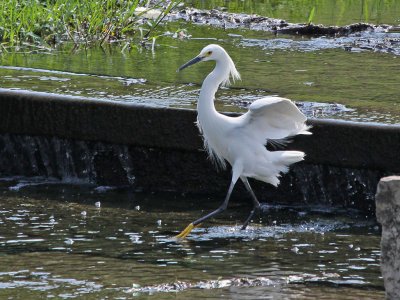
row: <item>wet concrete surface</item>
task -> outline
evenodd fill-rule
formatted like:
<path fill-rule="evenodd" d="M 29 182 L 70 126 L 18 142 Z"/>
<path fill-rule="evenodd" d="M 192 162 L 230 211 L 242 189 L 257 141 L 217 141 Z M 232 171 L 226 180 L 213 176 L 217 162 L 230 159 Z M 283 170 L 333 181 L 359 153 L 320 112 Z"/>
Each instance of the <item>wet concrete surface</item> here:
<path fill-rule="evenodd" d="M 167 148 L 183 151 L 202 151 L 202 141 L 198 130 L 194 124 L 196 119 L 196 114 L 195 110 L 155 108 L 132 104 L 83 98 L 42 93 L 36 93 L 6 90 L 0 90 L 0 104 L 2 117 L 0 121 L 0 132 L 5 133 L 25 135 L 54 136 L 60 138 L 93 141 L 162 149 Z M 400 150 L 400 127 L 393 125 L 381 125 L 331 120 L 309 120 L 313 133 L 312 137 L 297 136 L 288 148 L 307 152 L 307 162 L 315 164 L 326 164 L 339 167 L 362 168 L 396 172 L 400 172 L 400 162 L 396 158 Z M 229 114 L 234 116 L 239 114 Z"/>

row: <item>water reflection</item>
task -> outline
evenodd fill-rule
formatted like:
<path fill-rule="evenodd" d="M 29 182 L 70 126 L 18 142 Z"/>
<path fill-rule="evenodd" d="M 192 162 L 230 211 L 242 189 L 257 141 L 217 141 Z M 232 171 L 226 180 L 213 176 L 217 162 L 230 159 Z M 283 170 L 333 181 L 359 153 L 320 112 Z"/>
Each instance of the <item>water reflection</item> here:
<path fill-rule="evenodd" d="M 177 299 L 198 298 L 217 298 L 260 299 L 266 293 L 287 295 L 291 297 L 307 290 L 316 297 L 323 299 L 324 291 L 329 290 L 331 297 L 325 299 L 335 299 L 345 291 L 352 291 L 348 299 L 357 299 L 361 297 L 383 297 L 379 266 L 379 229 L 374 221 L 357 214 L 326 207 L 270 206 L 268 215 L 256 220 L 246 231 L 240 231 L 239 226 L 246 216 L 248 209 L 246 203 L 234 201 L 228 213 L 193 231 L 188 239 L 182 241 L 172 238 L 184 225 L 203 213 L 198 204 L 208 209 L 215 206 L 215 201 L 199 196 L 183 196 L 175 194 L 139 194 L 128 190 L 102 189 L 88 185 L 66 185 L 60 184 L 26 185 L 17 190 L 11 188 L 18 185 L 19 179 L 0 180 L 0 296 L 29 295 L 29 299 L 48 297 L 97 299 L 106 297 L 126 299 L 134 295 L 139 298 L 154 293 L 157 299 L 167 299 L 169 294 L 164 292 L 175 291 Z"/>

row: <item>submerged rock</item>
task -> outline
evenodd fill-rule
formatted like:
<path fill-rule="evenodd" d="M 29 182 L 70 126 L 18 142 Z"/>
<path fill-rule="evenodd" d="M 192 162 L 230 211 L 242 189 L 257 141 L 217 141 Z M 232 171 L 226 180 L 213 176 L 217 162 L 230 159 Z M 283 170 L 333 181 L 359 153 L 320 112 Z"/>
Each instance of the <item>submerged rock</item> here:
<path fill-rule="evenodd" d="M 328 26 L 313 24 L 302 24 L 290 23 L 281 19 L 277 19 L 251 14 L 251 15 L 240 13 L 230 13 L 216 9 L 210 10 L 203 10 L 192 8 L 187 8 L 173 12 L 168 15 L 168 20 L 172 21 L 177 20 L 182 20 L 189 21 L 195 24 L 207 25 L 211 25 L 224 28 L 246 28 L 254 30 L 271 31 L 271 32 L 300 35 L 347 35 L 352 33 L 380 29 L 378 30 L 389 29 L 393 26 L 385 25 L 376 25 L 364 23 L 358 23 L 345 26 Z"/>
<path fill-rule="evenodd" d="M 377 26 L 371 24 L 361 23 L 358 23 L 345 26 L 329 26 L 310 24 L 291 24 L 284 28 L 279 29 L 280 33 L 292 34 L 305 35 L 347 35 L 352 33 L 370 30 L 374 30 Z"/>
<path fill-rule="evenodd" d="M 185 9 L 169 14 L 169 20 L 182 20 L 189 21 L 195 24 L 206 24 L 226 28 L 246 28 L 271 31 L 290 25 L 285 21 L 280 19 L 276 19 L 255 15 L 249 15 L 241 13 L 230 13 L 221 11 L 214 9 L 209 11 L 192 8 L 185 8 Z"/>
<path fill-rule="evenodd" d="M 274 34 L 300 35 L 310 38 L 303 40 L 294 40 L 290 42 L 280 43 L 282 39 L 268 39 L 261 41 L 268 46 L 272 43 L 273 48 L 283 46 L 283 49 L 290 47 L 298 48 L 306 51 L 331 48 L 341 48 L 347 51 L 353 52 L 368 51 L 388 53 L 396 55 L 400 55 L 400 38 L 399 27 L 388 25 L 377 25 L 365 23 L 357 23 L 344 26 L 327 26 L 319 24 L 303 23 L 290 23 L 284 20 L 271 18 L 254 14 L 230 13 L 216 9 L 210 10 L 203 10 L 192 8 L 183 8 L 185 9 L 176 10 L 167 15 L 165 21 L 177 21 L 182 20 L 199 25 L 209 25 L 225 29 L 231 29 L 244 28 L 252 30 L 270 32 Z M 250 44 L 248 39 L 244 39 L 246 44 Z M 277 40 L 278 44 L 274 45 Z"/>

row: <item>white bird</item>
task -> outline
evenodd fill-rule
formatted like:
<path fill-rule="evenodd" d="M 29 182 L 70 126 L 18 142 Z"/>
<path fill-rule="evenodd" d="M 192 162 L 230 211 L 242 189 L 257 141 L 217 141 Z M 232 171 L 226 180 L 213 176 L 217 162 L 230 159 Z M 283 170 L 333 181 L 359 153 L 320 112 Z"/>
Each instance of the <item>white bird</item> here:
<path fill-rule="evenodd" d="M 187 67 L 201 61 L 215 61 L 216 65 L 212 72 L 206 77 L 202 85 L 197 106 L 198 115 L 197 120 L 197 125 L 204 139 L 204 145 L 211 159 L 218 165 L 225 169 L 226 161 L 232 166 L 232 179 L 225 199 L 220 207 L 214 211 L 189 224 L 177 237 L 184 238 L 190 233 L 193 228 L 198 226 L 204 221 L 226 210 L 233 188 L 239 177 L 252 197 L 254 207 L 241 229 L 245 229 L 255 213 L 261 209 L 260 204 L 251 188 L 247 178 L 253 178 L 277 186 L 280 182 L 279 177 L 288 170 L 289 165 L 303 160 L 306 153 L 299 151 L 270 151 L 266 149 L 266 141 L 282 140 L 300 134 L 308 135 L 310 127 L 305 124 L 307 119 L 299 110 L 294 103 L 287 99 L 279 97 L 267 97 L 257 100 L 251 104 L 247 113 L 237 117 L 231 117 L 220 113 L 215 109 L 214 102 L 215 95 L 220 85 L 230 85 L 230 79 L 236 80 L 241 78 L 229 54 L 219 45 L 211 44 L 202 49 L 199 55 L 180 67 L 178 72 Z"/>

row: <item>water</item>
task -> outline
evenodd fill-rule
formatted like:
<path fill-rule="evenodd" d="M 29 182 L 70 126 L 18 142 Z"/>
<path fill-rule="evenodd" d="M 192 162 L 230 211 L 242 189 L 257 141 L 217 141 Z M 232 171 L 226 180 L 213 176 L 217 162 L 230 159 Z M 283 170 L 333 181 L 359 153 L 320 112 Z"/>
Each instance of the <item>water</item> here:
<path fill-rule="evenodd" d="M 34 177 L 44 177 L 56 180 L 60 180 L 65 183 L 99 183 L 105 180 L 107 184 L 122 185 L 128 185 L 132 186 L 135 180 L 133 165 L 134 156 L 130 154 L 127 145 L 116 145 L 98 142 L 93 143 L 82 141 L 77 141 L 55 138 L 57 137 L 48 138 L 36 136 L 23 136 L 5 134 L 0 136 L 0 157 L 1 173 L 8 175 L 20 175 Z M 106 159 L 110 163 L 106 166 L 103 164 Z M 25 182 L 20 182 L 20 186 L 24 186 Z"/>
<path fill-rule="evenodd" d="M 389 24 L 398 25 L 400 21 L 399 13 L 400 9 L 400 3 L 395 0 L 388 1 L 382 0 L 374 0 L 352 1 L 328 0 L 321 1 L 309 0 L 279 0 L 275 1 L 263 0 L 238 1 L 232 0 L 213 0 L 209 1 L 195 0 L 185 0 L 185 4 L 198 8 L 207 9 L 222 8 L 228 10 L 229 12 L 255 14 L 286 20 L 295 23 L 305 23 L 309 21 L 309 16 L 314 7 L 314 17 L 310 20 L 316 24 L 335 25 L 340 26 L 354 23 L 363 22 L 378 24 Z"/>
<path fill-rule="evenodd" d="M 303 207 L 272 206 L 265 217 L 258 219 L 245 231 L 238 230 L 250 208 L 247 204 L 233 201 L 227 213 L 194 230 L 187 240 L 177 241 L 172 237 L 191 221 L 217 206 L 215 200 L 199 196 L 187 196 L 172 194 L 143 194 L 86 185 L 75 186 L 44 182 L 40 185 L 25 183 L 24 188 L 17 188 L 20 179 L 0 179 L 0 298 L 5 299 L 81 298 L 90 299 L 186 299 L 190 298 L 231 299 L 264 299 L 270 297 L 305 299 L 336 299 L 340 293 L 342 299 L 378 299 L 384 296 L 379 266 L 379 229 L 374 220 L 367 219 L 362 215 L 317 206 Z"/>
<path fill-rule="evenodd" d="M 172 153 L 151 148 L 147 149 L 109 143 L 67 140 L 54 137 L 36 137 L 4 134 L 0 136 L 0 173 L 4 176 L 30 176 L 26 180 L 20 179 L 18 183 L 9 189 L 17 191 L 29 185 L 40 186 L 43 181 L 54 184 L 59 182 L 77 184 L 92 184 L 123 187 L 128 186 L 136 191 L 176 191 L 211 194 L 224 192 L 230 178 L 229 169 L 225 172 L 215 172 L 210 162 L 206 160 L 206 156 L 196 156 L 195 152 L 189 155 L 178 152 Z M 343 168 L 326 165 L 316 165 L 300 164 L 292 166 L 289 173 L 283 177 L 280 185 L 277 189 L 259 182 L 254 188 L 260 189 L 259 200 L 264 201 L 274 200 L 289 203 L 323 204 L 361 210 L 368 216 L 375 216 L 375 206 L 374 197 L 379 179 L 390 174 L 382 171 L 365 169 Z M 248 196 L 243 189 L 242 195 Z M 261 193 L 261 187 L 266 189 Z"/>
<path fill-rule="evenodd" d="M 0 58 L 0 85 L 4 88 L 18 89 L 84 96 L 117 101 L 126 101 L 161 107 L 172 107 L 195 108 L 201 82 L 212 67 L 211 63 L 199 64 L 179 73 L 175 72 L 179 66 L 197 54 L 202 47 L 210 43 L 219 43 L 228 50 L 235 62 L 243 80 L 235 84 L 232 88 L 220 90 L 217 95 L 216 107 L 223 111 L 243 111 L 255 99 L 268 95 L 284 96 L 300 103 L 305 103 L 305 111 L 309 117 L 322 118 L 333 118 L 369 122 L 400 123 L 399 87 L 400 75 L 397 71 L 400 49 L 400 43 L 393 43 L 394 52 L 386 53 L 387 48 L 374 47 L 392 39 L 400 39 L 399 33 L 383 32 L 356 34 L 346 37 L 299 37 L 286 35 L 276 36 L 270 33 L 238 29 L 226 30 L 210 27 L 189 25 L 183 22 L 168 24 L 163 30 L 173 32 L 184 26 L 192 38 L 185 41 L 166 36 L 158 38 L 155 52 L 147 49 L 127 51 L 117 45 L 74 52 L 72 45 L 62 45 L 52 53 L 15 53 L 3 54 Z"/>

